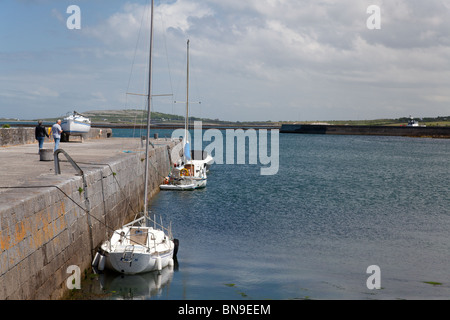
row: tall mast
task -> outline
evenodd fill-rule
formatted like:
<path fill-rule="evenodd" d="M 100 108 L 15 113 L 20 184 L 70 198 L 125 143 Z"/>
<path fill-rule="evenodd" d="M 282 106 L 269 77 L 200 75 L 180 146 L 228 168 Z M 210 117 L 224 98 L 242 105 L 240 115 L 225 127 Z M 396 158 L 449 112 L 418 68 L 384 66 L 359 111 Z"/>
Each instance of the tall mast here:
<path fill-rule="evenodd" d="M 147 115 L 147 136 L 146 143 L 145 166 L 145 173 L 144 196 L 144 213 L 146 217 L 148 215 L 147 211 L 148 201 L 147 197 L 148 193 L 148 179 L 149 175 L 148 171 L 149 161 L 149 147 L 150 131 L 151 115 L 152 79 L 152 61 L 153 39 L 153 27 L 154 5 L 154 0 L 151 0 L 151 10 L 150 33 L 150 38 L 149 61 L 149 65 L 148 86 Z"/>
<path fill-rule="evenodd" d="M 189 47 L 190 41 L 188 38 L 187 43 L 187 79 L 186 84 L 187 82 L 186 89 L 186 107 L 185 126 L 185 144 L 187 141 L 188 137 L 189 117 Z"/>

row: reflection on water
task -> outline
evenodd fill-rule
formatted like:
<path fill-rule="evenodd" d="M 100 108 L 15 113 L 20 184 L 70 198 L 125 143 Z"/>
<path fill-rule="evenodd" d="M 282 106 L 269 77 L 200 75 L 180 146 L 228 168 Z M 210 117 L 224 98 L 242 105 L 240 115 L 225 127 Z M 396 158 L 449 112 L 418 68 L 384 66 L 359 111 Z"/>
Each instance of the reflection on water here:
<path fill-rule="evenodd" d="M 99 274 L 98 279 L 98 290 L 111 294 L 110 299 L 125 300 L 145 300 L 154 298 L 163 297 L 168 293 L 174 272 L 178 270 L 178 264 L 176 260 L 173 267 L 167 267 L 159 272 L 158 271 L 134 275 L 125 275 L 109 271 Z"/>
<path fill-rule="evenodd" d="M 167 277 L 151 274 L 132 277 L 104 274 L 101 280 L 90 292 L 107 293 L 110 299 L 208 300 L 271 299 L 447 299 L 450 294 L 449 257 L 450 195 L 450 144 L 448 140 L 392 137 L 296 135 L 280 134 L 280 170 L 276 176 L 261 176 L 259 165 L 213 165 L 206 189 L 185 193 L 161 192 L 150 202 L 151 212 L 172 222 L 175 237 L 180 240 L 180 249 L 178 253 L 179 271 L 173 270 Z M 369 290 L 365 284 L 369 276 L 366 271 L 371 264 L 381 267 L 381 290 Z"/>

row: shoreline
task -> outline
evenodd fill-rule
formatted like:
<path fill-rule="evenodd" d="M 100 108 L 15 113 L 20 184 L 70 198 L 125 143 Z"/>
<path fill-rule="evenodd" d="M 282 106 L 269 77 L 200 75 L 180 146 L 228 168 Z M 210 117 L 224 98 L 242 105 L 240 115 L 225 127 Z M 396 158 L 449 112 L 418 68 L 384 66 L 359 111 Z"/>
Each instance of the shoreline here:
<path fill-rule="evenodd" d="M 220 124 L 202 123 L 202 128 L 211 129 L 252 129 L 280 129 L 281 125 L 273 124 L 269 124 L 265 125 L 261 124 Z M 102 128 L 123 129 L 146 128 L 146 124 L 130 124 L 108 123 L 97 123 L 93 122 L 91 125 L 91 128 Z M 184 129 L 184 122 L 182 123 L 151 123 L 151 129 Z M 14 122 L 5 121 L 13 127 L 36 127 L 36 121 L 21 121 L 16 123 Z M 190 121 L 190 127 L 194 129 L 194 123 Z M 51 124 L 44 123 L 45 126 L 49 126 Z"/>
<path fill-rule="evenodd" d="M 425 127 L 401 126 L 365 126 L 343 125 L 282 125 L 279 133 L 304 134 L 317 134 L 340 135 L 362 135 L 385 136 L 399 136 L 406 137 L 427 138 L 450 139 L 450 127 L 439 127 L 435 126 Z"/>
<path fill-rule="evenodd" d="M 240 129 L 247 130 L 253 129 L 258 130 L 262 129 L 271 130 L 278 130 L 282 133 L 311 134 L 351 135 L 399 136 L 422 138 L 433 138 L 450 139 L 450 126 L 421 126 L 417 127 L 402 125 L 344 125 L 322 124 L 276 124 L 272 123 L 268 124 L 222 124 L 202 123 L 201 129 L 216 129 L 223 130 L 232 129 L 236 130 Z M 91 127 L 96 130 L 109 129 L 146 129 L 146 124 L 130 124 L 108 123 L 92 123 Z M 165 129 L 169 130 L 184 129 L 184 123 L 152 123 L 150 129 Z M 35 121 L 23 121 L 19 123 L 9 122 L 11 128 L 18 127 L 35 127 Z M 190 124 L 191 129 L 195 129 L 194 123 Z"/>

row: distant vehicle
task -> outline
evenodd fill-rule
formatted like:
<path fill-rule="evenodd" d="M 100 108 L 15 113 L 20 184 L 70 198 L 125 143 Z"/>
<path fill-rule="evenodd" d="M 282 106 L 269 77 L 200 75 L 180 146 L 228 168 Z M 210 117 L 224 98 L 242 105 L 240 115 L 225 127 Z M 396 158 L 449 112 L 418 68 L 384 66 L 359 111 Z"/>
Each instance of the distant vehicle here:
<path fill-rule="evenodd" d="M 419 125 L 419 122 L 416 120 L 411 116 L 410 115 L 410 120 L 408 121 L 408 125 L 406 126 L 411 127 L 426 127 L 426 125 Z"/>
<path fill-rule="evenodd" d="M 407 126 L 413 127 L 417 127 L 419 126 L 419 122 L 418 121 L 411 118 L 409 121 Z"/>

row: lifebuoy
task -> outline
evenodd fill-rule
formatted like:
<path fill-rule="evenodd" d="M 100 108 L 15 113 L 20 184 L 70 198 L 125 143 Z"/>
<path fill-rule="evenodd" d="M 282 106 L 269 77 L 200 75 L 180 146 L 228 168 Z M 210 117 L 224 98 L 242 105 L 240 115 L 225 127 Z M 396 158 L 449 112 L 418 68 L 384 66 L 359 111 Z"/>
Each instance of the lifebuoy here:
<path fill-rule="evenodd" d="M 189 176 L 189 172 L 188 169 L 184 168 L 183 168 L 180 173 L 181 173 L 182 176 Z"/>

